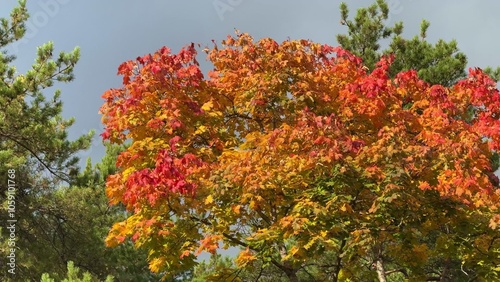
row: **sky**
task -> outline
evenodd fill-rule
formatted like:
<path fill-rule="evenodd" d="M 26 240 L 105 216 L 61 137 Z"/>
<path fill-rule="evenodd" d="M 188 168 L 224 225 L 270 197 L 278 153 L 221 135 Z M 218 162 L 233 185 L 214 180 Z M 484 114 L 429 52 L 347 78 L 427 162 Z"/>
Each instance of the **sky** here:
<path fill-rule="evenodd" d="M 105 154 L 99 135 L 103 129 L 98 111 L 103 101 L 100 96 L 108 89 L 120 87 L 121 78 L 116 75 L 117 67 L 123 62 L 155 51 L 163 46 L 168 46 L 175 52 L 192 42 L 199 43 L 203 46 L 211 46 L 211 40 L 220 41 L 236 29 L 249 33 L 256 38 L 271 37 L 279 42 L 288 39 L 307 39 L 336 46 L 335 34 L 346 32 L 346 28 L 340 24 L 339 1 L 314 0 L 306 1 L 282 0 L 267 1 L 261 0 L 194 0 L 186 1 L 149 0 L 145 1 L 129 0 L 84 1 L 70 0 L 28 0 L 28 9 L 31 17 L 28 21 L 28 29 L 25 39 L 8 47 L 7 51 L 17 56 L 16 65 L 20 73 L 25 72 L 34 61 L 37 46 L 50 41 L 54 42 L 56 51 L 70 51 L 76 46 L 81 47 L 81 58 L 75 69 L 76 80 L 68 84 L 57 84 L 56 88 L 62 89 L 65 117 L 73 117 L 77 120 L 69 132 L 72 139 L 92 129 L 97 130 L 92 147 L 80 155 L 83 160 L 90 156 L 95 164 Z M 428 41 L 434 42 L 441 38 L 448 41 L 456 38 L 460 50 L 468 56 L 470 66 L 500 66 L 500 58 L 498 54 L 500 39 L 497 35 L 500 19 L 497 14 L 500 9 L 500 1 L 494 0 L 473 1 L 465 0 L 444 0 L 440 1 L 424 0 L 387 0 L 391 10 L 389 23 L 403 21 L 405 25 L 405 36 L 410 37 L 419 34 L 420 23 L 424 18 L 431 23 L 428 33 Z M 0 0 L 0 17 L 7 16 L 18 0 Z M 359 8 L 370 5 L 374 0 L 346 1 L 352 14 Z M 205 60 L 202 52 L 198 61 Z"/>

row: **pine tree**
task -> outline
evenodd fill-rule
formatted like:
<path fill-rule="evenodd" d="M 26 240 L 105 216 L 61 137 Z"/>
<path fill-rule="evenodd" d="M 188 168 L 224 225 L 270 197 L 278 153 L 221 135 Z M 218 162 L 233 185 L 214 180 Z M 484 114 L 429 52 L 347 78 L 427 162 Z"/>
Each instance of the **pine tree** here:
<path fill-rule="evenodd" d="M 43 273 L 49 273 L 56 278 L 66 275 L 68 261 L 102 280 L 110 273 L 120 281 L 140 281 L 157 280 L 156 276 L 152 275 L 147 266 L 145 253 L 137 251 L 131 243 L 112 250 L 105 247 L 103 241 L 112 223 L 124 217 L 124 208 L 117 206 L 110 208 L 104 190 L 105 178 L 114 172 L 116 157 L 123 148 L 119 146 L 108 146 L 106 155 L 95 167 L 88 161 L 85 169 L 80 173 L 76 153 L 89 148 L 93 132 L 69 142 L 67 131 L 75 119 L 64 119 L 61 115 L 63 107 L 58 89 L 51 97 L 50 92 L 55 84 L 73 81 L 73 69 L 79 58 L 79 48 L 68 53 L 64 52 L 53 58 L 54 44 L 50 42 L 38 48 L 35 62 L 30 70 L 20 75 L 12 64 L 16 58 L 6 52 L 8 45 L 22 39 L 26 31 L 25 23 L 29 16 L 26 7 L 26 1 L 19 1 L 19 5 L 11 12 L 9 19 L 1 19 L 0 34 L 0 129 L 0 180 L 6 184 L 10 175 L 14 175 L 16 209 L 16 261 L 15 276 L 5 271 L 0 273 L 0 281 L 37 281 Z M 10 251 L 7 240 L 2 239 L 1 256 L 6 257 Z M 8 219 L 8 205 L 3 205 L 0 214 L 3 223 Z M 6 191 L 2 189 L 0 199 L 5 203 Z M 3 228 L 1 238 L 5 238 L 9 231 Z"/>
<path fill-rule="evenodd" d="M 67 273 L 65 278 L 58 280 L 55 279 L 51 277 L 48 273 L 44 273 L 41 278 L 41 282 L 54 282 L 58 281 L 65 282 L 93 282 L 102 281 L 97 278 L 93 276 L 88 272 L 84 272 L 84 273 L 80 275 L 80 268 L 76 267 L 72 261 L 69 261 L 67 265 Z M 113 276 L 108 276 L 104 282 L 111 282 L 115 281 Z"/>
<path fill-rule="evenodd" d="M 408 39 L 403 37 L 403 22 L 397 22 L 391 28 L 386 22 L 389 16 L 389 7 L 385 0 L 377 0 L 374 4 L 366 8 L 360 8 L 352 21 L 349 17 L 348 5 L 344 3 L 340 4 L 341 18 L 341 24 L 347 26 L 348 33 L 336 35 L 340 45 L 363 59 L 366 66 L 372 71 L 375 67 L 375 63 L 379 61 L 382 55 L 395 54 L 395 60 L 391 67 L 391 73 L 394 75 L 400 72 L 412 69 L 417 70 L 420 78 L 429 83 L 449 86 L 466 76 L 465 69 L 467 62 L 467 58 L 465 54 L 459 51 L 456 40 L 447 42 L 442 39 L 433 44 L 426 40 L 428 28 L 430 24 L 427 20 L 422 20 L 420 34 Z M 388 44 L 384 49 L 384 43 Z"/>
<path fill-rule="evenodd" d="M 71 183 L 74 172 L 78 170 L 76 153 L 87 148 L 90 144 L 93 133 L 91 132 L 72 141 L 68 140 L 67 130 L 73 123 L 74 119 L 65 119 L 61 116 L 62 106 L 59 89 L 50 95 L 51 87 L 60 82 L 68 82 L 74 79 L 73 70 L 79 58 L 79 49 L 77 48 L 70 52 L 61 52 L 57 57 L 53 56 L 54 46 L 51 41 L 37 48 L 35 63 L 26 73 L 20 74 L 12 64 L 16 58 L 5 50 L 8 46 L 23 37 L 26 31 L 25 23 L 29 16 L 26 7 L 26 1 L 22 0 L 12 11 L 9 18 L 0 18 L 0 163 L 0 183 L 10 183 L 9 190 L 2 184 L 1 198 L 11 201 L 3 205 L 0 214 L 2 221 L 17 219 L 15 231 L 16 241 L 6 241 L 4 234 L 11 235 L 8 230 L 2 228 L 2 243 L 1 256 L 16 255 L 15 276 L 6 271 L 2 271 L 0 279 L 4 281 L 11 279 L 40 279 L 34 270 L 40 265 L 33 253 L 38 251 L 42 257 L 44 250 L 31 249 L 31 243 L 39 240 L 38 235 L 32 232 L 35 226 L 43 223 L 45 211 L 52 208 L 33 204 L 33 199 L 37 199 L 51 193 L 63 183 Z"/>

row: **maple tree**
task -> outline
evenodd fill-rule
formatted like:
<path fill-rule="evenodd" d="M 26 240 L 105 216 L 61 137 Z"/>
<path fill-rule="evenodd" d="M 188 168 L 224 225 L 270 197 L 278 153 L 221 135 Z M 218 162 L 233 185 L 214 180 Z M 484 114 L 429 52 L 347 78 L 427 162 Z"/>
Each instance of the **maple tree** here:
<path fill-rule="evenodd" d="M 500 95 L 493 80 L 479 69 L 470 69 L 469 76 L 449 87 L 425 83 L 413 69 L 390 76 L 393 56 L 383 56 L 372 71 L 367 69 L 360 58 L 341 48 L 318 44 L 307 40 L 287 40 L 280 44 L 269 38 L 256 41 L 248 34 L 238 33 L 210 49 L 204 49 L 213 68 L 205 79 L 196 59 L 197 48 L 193 43 L 174 55 L 167 47 L 120 65 L 118 73 L 123 76 L 123 87 L 105 91 L 101 111 L 106 129 L 102 134 L 103 140 L 130 145 L 117 159 L 118 172 L 108 177 L 106 191 L 112 205 L 121 203 L 132 213 L 126 220 L 114 224 L 106 240 L 108 246 L 117 246 L 129 238 L 138 246 L 149 250 L 150 270 L 172 276 L 194 267 L 197 255 L 204 251 L 216 253 L 219 248 L 243 247 L 235 261 L 237 267 L 244 269 L 258 263 L 276 267 L 291 281 L 299 281 L 299 275 L 321 274 L 324 280 L 385 280 L 394 273 L 412 279 L 450 277 L 452 262 L 458 261 L 464 272 L 479 277 L 497 277 L 499 245 L 497 226 L 500 222 L 498 198 L 500 194 L 492 160 L 500 145 Z"/>

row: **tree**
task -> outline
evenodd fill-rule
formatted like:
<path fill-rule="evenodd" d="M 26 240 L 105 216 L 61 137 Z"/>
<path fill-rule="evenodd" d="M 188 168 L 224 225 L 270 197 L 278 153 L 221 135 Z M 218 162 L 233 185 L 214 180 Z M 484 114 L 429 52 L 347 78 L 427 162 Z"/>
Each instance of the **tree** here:
<path fill-rule="evenodd" d="M 419 77 L 429 83 L 450 86 L 466 76 L 465 70 L 467 62 L 466 55 L 459 51 L 456 40 L 448 42 L 440 40 L 434 44 L 429 43 L 426 39 L 427 32 L 430 24 L 426 19 L 421 22 L 421 34 L 410 39 L 402 38 L 403 22 L 398 22 L 392 27 L 388 27 L 385 22 L 389 15 L 389 8 L 385 0 L 377 0 L 375 4 L 358 10 L 354 20 L 350 20 L 347 4 L 343 3 L 340 5 L 341 15 L 341 24 L 348 27 L 348 35 L 341 34 L 337 35 L 337 40 L 342 47 L 363 59 L 365 65 L 372 71 L 382 55 L 395 54 L 395 60 L 391 65 L 390 72 L 391 76 L 407 70 L 417 70 Z M 385 39 L 391 39 L 386 49 L 381 50 Z"/>
<path fill-rule="evenodd" d="M 413 69 L 391 76 L 392 56 L 382 57 L 373 71 L 368 71 L 359 58 L 345 50 L 304 40 L 278 43 L 268 38 L 255 42 L 251 36 L 239 33 L 206 51 L 214 67 L 206 80 L 198 67 L 194 43 L 173 55 L 166 46 L 154 53 L 120 64 L 119 72 L 123 77 L 123 88 L 106 90 L 101 111 L 106 129 L 102 137 L 115 143 L 130 142 L 130 146 L 117 159 L 118 172 L 107 179 L 107 194 L 113 204 L 122 203 L 133 215 L 114 225 L 106 240 L 107 246 L 116 246 L 131 238 L 135 245 L 149 250 L 150 270 L 171 275 L 193 268 L 197 254 L 203 251 L 215 253 L 219 247 L 239 246 L 243 248 L 235 261 L 238 268 L 250 267 L 255 262 L 276 267 L 291 281 L 299 281 L 299 276 L 323 273 L 325 280 L 385 280 L 394 273 L 413 279 L 447 279 L 455 274 L 450 262 L 459 261 L 468 275 L 492 279 L 498 275 L 498 188 L 490 158 L 499 147 L 499 93 L 493 80 L 479 69 L 471 69 L 468 77 L 449 87 L 425 83 Z"/>
<path fill-rule="evenodd" d="M 38 48 L 35 63 L 25 74 L 19 74 L 13 64 L 15 57 L 8 54 L 5 47 L 25 36 L 25 23 L 29 16 L 26 7 L 26 1 L 20 1 L 18 7 L 14 8 L 9 18 L 0 20 L 0 110 L 0 171 L 2 208 L 0 214 L 2 225 L 1 256 L 15 258 L 15 267 L 10 267 L 0 274 L 0 281 L 37 281 L 45 271 L 55 277 L 63 277 L 69 260 L 74 261 L 76 265 L 102 279 L 111 273 L 121 281 L 152 280 L 156 277 L 148 271 L 144 253 L 137 252 L 131 244 L 115 250 L 106 249 L 103 242 L 111 223 L 123 219 L 125 213 L 121 207 L 109 208 L 104 191 L 104 180 L 109 173 L 113 173 L 116 156 L 121 148 L 112 147 L 102 162 L 95 167 L 89 166 L 80 174 L 76 153 L 87 148 L 90 144 L 93 133 L 86 134 L 73 141 L 68 140 L 67 130 L 74 123 L 73 119 L 65 119 L 61 116 L 62 104 L 58 89 L 51 98 L 49 91 L 56 83 L 72 81 L 74 68 L 79 58 L 79 49 L 53 57 L 54 45 L 50 42 Z M 7 220 L 16 220 L 12 228 L 8 230 Z M 15 240 L 9 240 L 11 234 L 15 235 Z"/>
<path fill-rule="evenodd" d="M 341 13 L 341 24 L 347 26 L 349 33 L 337 35 L 338 42 L 346 49 L 361 57 L 366 65 L 373 69 L 376 61 L 385 55 L 394 54 L 395 58 L 390 68 L 390 76 L 394 77 L 399 72 L 413 69 L 417 71 L 420 78 L 432 84 L 439 84 L 447 86 L 453 85 L 456 81 L 465 77 L 465 66 L 467 62 L 467 58 L 457 47 L 456 41 L 445 42 L 444 40 L 439 40 L 434 44 L 427 42 L 426 36 L 430 23 L 424 20 L 422 21 L 420 35 L 407 39 L 402 37 L 403 23 L 399 22 L 390 28 L 386 23 L 389 13 L 389 8 L 386 1 L 380 0 L 369 7 L 359 9 L 354 19 L 350 21 L 348 7 L 344 2 L 340 7 Z M 488 74 L 497 82 L 500 78 L 500 67 L 495 70 L 489 67 L 483 71 Z M 451 268 L 460 269 L 460 260 L 454 261 L 454 267 L 449 259 L 441 262 Z M 493 153 L 492 162 L 493 171 L 498 170 L 498 153 Z M 467 238 L 469 233 L 456 234 L 453 236 Z M 470 116 L 474 114 L 475 108 L 471 107 L 469 111 Z M 457 280 L 456 274 L 451 280 Z M 496 181 L 496 176 L 492 176 L 493 181 Z M 457 271 L 459 275 L 464 273 Z"/>
<path fill-rule="evenodd" d="M 30 70 L 25 74 L 17 74 L 15 67 L 9 65 L 15 58 L 4 50 L 0 55 L 1 73 L 2 80 L 0 84 L 2 112 L 2 121 L 0 125 L 0 131 L 2 159 L 6 161 L 3 170 L 16 167 L 23 163 L 30 162 L 36 163 L 40 170 L 45 170 L 58 180 L 70 182 L 70 172 L 76 168 L 77 159 L 75 153 L 89 146 L 92 133 L 81 137 L 74 141 L 68 141 L 66 129 L 72 125 L 73 119 L 65 120 L 61 117 L 62 105 L 60 98 L 60 90 L 56 91 L 53 97 L 48 102 L 43 92 L 57 82 L 67 82 L 73 80 L 73 69 L 79 58 L 79 48 L 69 53 L 61 52 L 55 60 L 52 55 L 54 50 L 53 42 L 49 42 L 38 48 L 35 62 Z M 19 6 L 12 11 L 10 21 L 6 19 L 1 19 L 0 38 L 0 48 L 4 48 L 14 41 L 21 39 L 25 32 L 24 23 L 28 17 L 24 1 L 20 1 Z"/>
<path fill-rule="evenodd" d="M 197 265 L 194 271 L 194 276 L 191 281 L 195 282 L 216 281 L 236 281 L 234 282 L 242 281 L 239 277 L 239 272 L 234 263 L 232 259 L 228 257 L 223 257 L 219 254 L 213 254 L 208 262 L 204 261 Z"/>
<path fill-rule="evenodd" d="M 191 282 L 214 281 L 249 281 L 272 282 L 289 281 L 280 269 L 272 265 L 265 266 L 259 261 L 254 261 L 245 268 L 238 268 L 231 256 L 223 256 L 219 254 L 213 254 L 208 261 L 202 261 L 194 269 Z M 300 281 L 311 281 L 311 274 L 309 273 L 302 273 L 303 275 L 299 277 Z M 322 281 L 321 277 L 317 272 L 312 277 L 316 278 L 316 281 Z"/>
<path fill-rule="evenodd" d="M 67 128 L 73 124 L 73 119 L 67 120 L 61 117 L 62 105 L 58 89 L 51 98 L 47 98 L 49 89 L 55 82 L 67 82 L 73 80 L 73 69 L 79 58 L 79 48 L 67 53 L 62 51 L 56 58 L 52 56 L 54 49 L 53 43 L 49 42 L 38 48 L 35 63 L 25 74 L 19 74 L 12 64 L 16 57 L 9 55 L 5 49 L 8 45 L 22 38 L 26 30 L 25 25 L 28 15 L 26 8 L 26 1 L 19 1 L 19 5 L 11 11 L 10 19 L 0 18 L 0 78 L 0 160 L 2 164 L 0 168 L 0 182 L 10 185 L 1 185 L 2 204 L 1 221 L 14 220 L 8 230 L 2 225 L 2 238 L 1 257 L 16 257 L 16 267 L 10 269 L 15 272 L 15 279 L 39 279 L 41 273 L 33 272 L 37 264 L 30 251 L 30 244 L 38 238 L 31 237 L 30 230 L 39 223 L 31 220 L 43 212 L 30 204 L 32 198 L 39 197 L 58 187 L 61 183 L 69 182 L 78 170 L 76 153 L 88 147 L 92 136 L 92 132 L 73 141 L 67 140 Z M 0 276 L 2 281 L 8 281 L 14 277 L 12 272 L 4 271 Z M 7 240 L 12 233 L 17 240 Z"/>
<path fill-rule="evenodd" d="M 69 260 L 77 266 L 90 273 L 98 279 L 104 280 L 107 275 L 111 275 L 119 281 L 147 281 L 158 280 L 158 276 L 153 274 L 148 270 L 145 251 L 135 249 L 132 244 L 125 244 L 115 249 L 105 248 L 104 239 L 112 223 L 125 219 L 125 210 L 119 206 L 109 207 L 107 198 L 104 191 L 105 178 L 115 172 L 115 165 L 117 154 L 124 149 L 120 146 L 108 146 L 106 154 L 99 164 L 92 166 L 89 159 L 85 169 L 75 179 L 70 186 L 61 187 L 54 191 L 49 189 L 45 195 L 30 199 L 29 206 L 37 207 L 38 213 L 32 218 L 39 223 L 31 226 L 32 242 L 30 246 L 30 255 L 40 261 L 36 266 L 36 270 L 51 274 L 55 279 L 62 279 L 66 272 L 65 266 Z"/>
<path fill-rule="evenodd" d="M 80 277 L 79 279 L 80 274 L 80 270 L 79 268 L 74 266 L 74 263 L 70 261 L 67 266 L 67 277 L 58 281 L 67 282 L 86 282 L 99 281 L 98 279 L 94 277 L 88 272 L 84 272 L 81 279 Z M 41 278 L 41 282 L 55 282 L 56 280 L 50 277 L 49 273 L 44 273 Z M 105 281 L 106 282 L 112 282 L 114 278 L 112 277 L 114 276 L 108 276 Z"/>

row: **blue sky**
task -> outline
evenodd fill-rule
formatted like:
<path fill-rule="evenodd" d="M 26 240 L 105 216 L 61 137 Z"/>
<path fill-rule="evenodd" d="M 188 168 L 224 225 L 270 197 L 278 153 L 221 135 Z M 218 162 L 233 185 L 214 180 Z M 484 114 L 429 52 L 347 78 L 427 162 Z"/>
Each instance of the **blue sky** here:
<path fill-rule="evenodd" d="M 287 39 L 310 39 L 318 42 L 336 45 L 335 35 L 346 31 L 340 23 L 339 8 L 340 1 L 240 0 L 202 0 L 180 1 L 151 0 L 147 1 L 127 0 L 86 1 L 68 0 L 28 0 L 28 9 L 32 16 L 29 21 L 26 39 L 10 47 L 8 51 L 17 55 L 16 67 L 23 73 L 35 59 L 36 47 L 48 41 L 54 41 L 57 51 L 69 51 L 80 45 L 82 57 L 76 68 L 76 78 L 72 83 L 56 85 L 62 90 L 65 117 L 76 117 L 76 122 L 69 132 L 73 138 L 95 128 L 97 132 L 92 149 L 82 154 L 82 158 L 92 157 L 94 163 L 103 156 L 103 148 L 98 134 L 102 131 L 98 110 L 102 102 L 101 95 L 106 89 L 120 87 L 121 78 L 116 75 L 117 66 L 122 62 L 152 52 L 166 45 L 176 52 L 179 48 L 192 42 L 209 45 L 212 39 L 220 41 L 237 29 L 251 34 L 256 38 L 271 37 L 280 42 Z M 441 38 L 446 40 L 457 39 L 460 48 L 468 57 L 470 66 L 500 66 L 499 52 L 500 40 L 497 35 L 500 19 L 497 14 L 500 9 L 500 1 L 492 0 L 475 1 L 459 0 L 432 1 L 428 0 L 387 0 L 392 10 L 390 23 L 402 20 L 405 24 L 405 34 L 410 37 L 418 34 L 421 20 L 426 19 L 432 22 L 427 37 L 432 43 Z M 7 16 L 17 0 L 1 0 L 0 5 L 0 17 Z M 359 7 L 371 4 L 372 0 L 346 1 L 352 13 Z"/>

